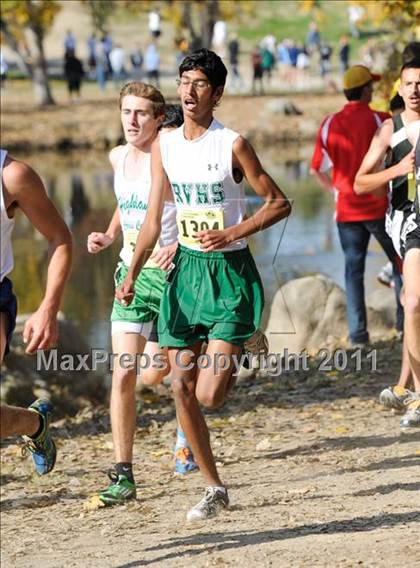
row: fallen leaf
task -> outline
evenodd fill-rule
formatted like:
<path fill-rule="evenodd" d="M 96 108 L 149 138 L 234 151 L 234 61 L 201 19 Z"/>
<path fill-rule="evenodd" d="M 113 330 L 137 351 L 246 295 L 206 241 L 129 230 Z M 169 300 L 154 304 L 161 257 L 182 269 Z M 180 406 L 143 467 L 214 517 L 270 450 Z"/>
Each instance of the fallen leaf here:
<path fill-rule="evenodd" d="M 83 507 L 85 511 L 90 511 L 97 510 L 97 509 L 105 507 L 105 505 L 101 500 L 99 496 L 100 495 L 95 495 L 90 498 L 84 503 Z"/>
<path fill-rule="evenodd" d="M 256 450 L 259 451 L 264 451 L 270 449 L 271 445 L 270 441 L 266 438 L 262 440 L 256 445 Z"/>
<path fill-rule="evenodd" d="M 345 426 L 340 426 L 334 430 L 336 434 L 341 434 L 349 432 L 349 428 Z"/>

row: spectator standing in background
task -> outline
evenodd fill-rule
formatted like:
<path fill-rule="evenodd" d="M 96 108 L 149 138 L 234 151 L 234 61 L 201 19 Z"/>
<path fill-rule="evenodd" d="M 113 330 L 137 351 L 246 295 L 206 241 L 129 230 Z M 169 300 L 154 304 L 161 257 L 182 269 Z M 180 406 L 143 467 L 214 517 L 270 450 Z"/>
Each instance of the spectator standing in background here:
<path fill-rule="evenodd" d="M 297 63 L 299 52 L 299 48 L 294 40 L 289 40 L 288 50 L 289 54 L 290 62 L 290 84 L 294 86 L 296 84 L 297 76 Z"/>
<path fill-rule="evenodd" d="M 66 55 L 70 53 L 74 54 L 76 50 L 76 40 L 71 30 L 67 30 L 64 41 L 64 55 L 66 58 Z"/>
<path fill-rule="evenodd" d="M 142 75 L 142 70 L 144 59 L 143 55 L 141 51 L 139 43 L 136 42 L 133 49 L 130 54 L 130 61 L 132 69 L 132 75 L 135 80 L 140 80 Z"/>
<path fill-rule="evenodd" d="M 80 98 L 80 94 L 81 82 L 84 75 L 83 67 L 81 61 L 76 56 L 73 52 L 69 51 L 65 57 L 64 71 L 64 75 L 66 79 L 68 89 L 69 97 L 69 101 L 72 102 Z"/>
<path fill-rule="evenodd" d="M 331 70 L 331 62 L 332 48 L 328 42 L 324 41 L 321 44 L 319 52 L 320 58 L 320 73 L 322 77 L 324 77 L 329 74 L 330 74 Z"/>
<path fill-rule="evenodd" d="M 112 74 L 112 65 L 110 61 L 110 54 L 112 50 L 113 46 L 113 42 L 112 38 L 109 33 L 110 32 L 106 32 L 102 38 L 101 40 L 101 44 L 104 56 L 105 56 L 106 60 L 106 64 L 105 71 L 107 77 L 109 75 L 107 74 Z"/>
<path fill-rule="evenodd" d="M 110 52 L 109 57 L 111 64 L 112 74 L 114 85 L 116 89 L 120 88 L 122 81 L 126 78 L 125 61 L 125 52 L 121 45 L 116 44 Z"/>
<path fill-rule="evenodd" d="M 352 37 L 359 38 L 360 36 L 360 32 L 359 27 L 362 20 L 364 16 L 364 8 L 358 5 L 353 4 L 348 7 L 349 30 Z"/>
<path fill-rule="evenodd" d="M 290 57 L 289 50 L 289 39 L 285 39 L 280 43 L 278 44 L 277 51 L 277 56 L 279 68 L 280 80 L 286 82 L 289 86 L 291 82 L 291 70 L 292 70 Z"/>
<path fill-rule="evenodd" d="M 219 56 L 223 58 L 226 54 L 227 30 L 227 24 L 224 20 L 219 20 L 215 22 L 213 30 L 212 45 L 214 50 Z"/>
<path fill-rule="evenodd" d="M 262 51 L 262 61 L 263 75 L 266 75 L 267 79 L 267 83 L 271 80 L 272 72 L 272 70 L 274 66 L 275 60 L 274 56 L 270 50 L 266 47 L 263 47 L 261 51 Z"/>
<path fill-rule="evenodd" d="M 370 239 L 373 235 L 393 265 L 397 300 L 397 322 L 402 310 L 398 300 L 401 283 L 397 262 L 397 257 L 392 241 L 385 231 L 385 213 L 388 206 L 388 198 L 383 195 L 357 195 L 354 188 L 356 175 L 378 127 L 390 115 L 372 111 L 369 106 L 372 99 L 373 82 L 379 80 L 381 76 L 371 73 L 368 68 L 359 65 L 348 68 L 343 78 L 344 94 L 348 102 L 338 113 L 330 114 L 324 119 L 319 129 L 311 166 L 311 170 L 322 187 L 334 194 L 336 211 L 335 216 L 339 236 L 345 262 L 345 286 L 347 302 L 347 317 L 350 343 L 356 347 L 366 345 L 369 339 L 364 283 L 365 263 Z"/>
<path fill-rule="evenodd" d="M 231 70 L 232 76 L 232 86 L 235 91 L 242 85 L 242 78 L 239 71 L 239 59 L 240 47 L 237 35 L 233 34 L 230 41 L 228 45 L 229 57 L 229 62 Z"/>
<path fill-rule="evenodd" d="M 349 42 L 347 36 L 342 36 L 340 39 L 339 57 L 339 61 L 340 73 L 343 75 L 349 66 L 350 48 Z"/>
<path fill-rule="evenodd" d="M 307 78 L 307 72 L 310 66 L 310 59 L 306 47 L 303 45 L 298 47 L 299 51 L 297 59 L 297 85 L 299 89 L 305 86 L 306 76 Z"/>
<path fill-rule="evenodd" d="M 321 42 L 321 38 L 320 33 L 315 22 L 310 22 L 309 27 L 306 39 L 306 45 L 309 55 L 319 50 Z"/>
<path fill-rule="evenodd" d="M 104 51 L 103 41 L 101 43 L 98 48 L 96 60 L 96 78 L 100 91 L 105 92 L 108 70 L 108 59 Z"/>
<path fill-rule="evenodd" d="M 97 41 L 95 33 L 92 33 L 89 37 L 87 41 L 88 55 L 88 66 L 91 77 L 93 78 L 95 74 L 96 65 L 96 61 L 97 53 L 96 55 L 97 47 Z"/>
<path fill-rule="evenodd" d="M 259 82 L 259 93 L 260 95 L 264 94 L 263 81 L 262 82 L 263 76 L 263 60 L 260 47 L 256 45 L 251 54 L 251 60 L 253 71 L 252 90 L 252 94 L 256 96 L 256 83 Z"/>
<path fill-rule="evenodd" d="M 275 36 L 271 34 L 270 34 L 266 36 L 265 36 L 261 42 L 261 47 L 264 48 L 268 49 L 272 54 L 275 61 L 276 49 L 277 42 Z"/>
<path fill-rule="evenodd" d="M 150 43 L 147 48 L 145 54 L 145 67 L 147 75 L 147 80 L 152 84 L 153 82 L 158 89 L 161 82 L 159 82 L 160 72 L 160 57 L 156 46 L 154 43 Z"/>
<path fill-rule="evenodd" d="M 148 21 L 149 32 L 153 38 L 159 38 L 161 34 L 161 18 L 159 8 L 156 7 L 149 12 Z"/>

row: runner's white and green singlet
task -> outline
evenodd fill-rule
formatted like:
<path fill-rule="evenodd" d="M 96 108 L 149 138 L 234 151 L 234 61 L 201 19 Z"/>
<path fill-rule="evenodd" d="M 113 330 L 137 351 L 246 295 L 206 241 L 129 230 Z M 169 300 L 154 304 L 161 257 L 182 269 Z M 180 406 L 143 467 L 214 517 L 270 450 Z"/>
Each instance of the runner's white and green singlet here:
<path fill-rule="evenodd" d="M 120 221 L 124 237 L 123 247 L 120 252 L 120 258 L 129 267 L 132 260 L 138 233 L 145 219 L 151 186 L 151 169 L 150 154 L 145 154 L 140 175 L 134 179 L 127 179 L 124 171 L 126 158 L 131 147 L 127 143 L 120 151 L 114 177 L 114 188 L 120 213 Z M 165 202 L 162 220 L 161 234 L 155 249 L 171 244 L 177 240 L 176 211 L 174 203 Z M 156 264 L 150 258 L 144 268 L 155 268 Z"/>
<path fill-rule="evenodd" d="M 181 244 L 191 249 L 200 250 L 200 243 L 194 236 L 197 231 L 210 229 L 219 230 L 239 224 L 243 220 L 245 212 L 244 182 L 236 183 L 232 173 L 233 145 L 239 134 L 225 127 L 214 119 L 208 129 L 197 139 L 187 140 L 184 135 L 184 126 L 160 136 L 160 145 L 163 165 L 171 185 L 177 211 L 178 239 Z M 247 245 L 246 239 L 239 239 L 219 251 L 231 251 L 244 249 Z"/>

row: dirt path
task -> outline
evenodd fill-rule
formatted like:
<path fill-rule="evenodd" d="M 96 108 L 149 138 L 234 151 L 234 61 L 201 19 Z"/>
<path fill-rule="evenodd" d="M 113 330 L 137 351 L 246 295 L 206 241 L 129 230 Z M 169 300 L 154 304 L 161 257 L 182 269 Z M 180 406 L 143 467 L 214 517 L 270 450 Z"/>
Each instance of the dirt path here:
<path fill-rule="evenodd" d="M 111 462 L 111 438 L 106 410 L 86 410 L 71 421 L 55 423 L 60 454 L 55 473 L 42 479 L 34 476 L 28 459 L 21 458 L 17 446 L 8 444 L 2 451 L 2 567 L 102 567 L 125 568 L 141 566 L 174 567 L 245 566 L 249 567 L 316 566 L 420 566 L 420 432 L 401 434 L 397 417 L 374 402 L 381 387 L 397 374 L 400 345 L 391 343 L 378 347 L 378 372 L 371 372 L 366 362 L 361 373 L 348 372 L 321 374 L 314 368 L 307 373 L 288 373 L 278 378 L 259 378 L 240 383 L 224 410 L 209 415 L 214 446 L 223 478 L 228 482 L 232 505 L 228 514 L 203 524 L 189 525 L 184 521 L 185 511 L 201 497 L 201 481 L 198 473 L 183 479 L 172 475 L 171 453 L 174 431 L 174 411 L 170 398 L 151 393 L 144 396 L 135 449 L 139 500 L 115 509 L 83 510 L 87 497 L 105 485 L 104 472 Z"/>

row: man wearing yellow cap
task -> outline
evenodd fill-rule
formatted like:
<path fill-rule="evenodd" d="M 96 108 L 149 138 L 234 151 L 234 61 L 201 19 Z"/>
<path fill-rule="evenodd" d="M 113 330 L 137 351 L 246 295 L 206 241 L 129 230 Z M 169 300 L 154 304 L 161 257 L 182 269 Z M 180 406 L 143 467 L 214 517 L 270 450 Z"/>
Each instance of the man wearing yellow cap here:
<path fill-rule="evenodd" d="M 354 192 L 354 178 L 378 126 L 390 116 L 386 113 L 375 112 L 370 109 L 369 104 L 372 98 L 373 82 L 379 80 L 381 76 L 371 73 L 367 67 L 360 65 L 349 67 L 343 78 L 345 96 L 348 102 L 339 112 L 328 116 L 324 119 L 319 130 L 311 165 L 311 170 L 321 185 L 328 190 L 335 193 L 336 201 L 336 218 L 340 241 L 345 259 L 345 284 L 347 300 L 347 315 L 350 343 L 355 346 L 366 344 L 369 340 L 364 292 L 364 280 L 365 262 L 370 236 L 374 236 L 393 265 L 398 305 L 398 292 L 401 287 L 401 280 L 396 262 L 396 255 L 391 240 L 385 230 L 385 214 L 387 207 L 387 200 L 385 196 L 372 194 L 359 196 Z M 402 309 L 399 304 L 397 320 L 402 321 Z M 331 168 L 332 176 L 327 173 Z"/>

